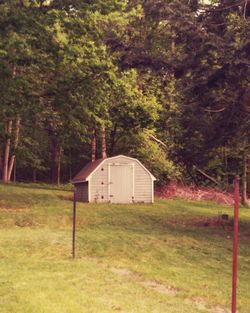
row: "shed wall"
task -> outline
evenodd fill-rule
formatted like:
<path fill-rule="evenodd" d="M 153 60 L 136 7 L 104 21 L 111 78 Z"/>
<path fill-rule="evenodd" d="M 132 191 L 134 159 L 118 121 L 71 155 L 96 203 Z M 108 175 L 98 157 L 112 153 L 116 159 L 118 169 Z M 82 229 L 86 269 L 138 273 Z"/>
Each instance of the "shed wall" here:
<path fill-rule="evenodd" d="M 152 196 L 153 190 L 153 185 L 154 183 L 150 174 L 137 162 L 135 162 L 135 201 L 138 202 L 152 203 L 153 201 L 153 194 Z"/>
<path fill-rule="evenodd" d="M 130 164 L 134 164 L 134 202 L 138 202 L 153 203 L 152 191 L 153 193 L 153 181 L 151 176 L 136 160 L 130 159 L 120 156 L 105 160 L 102 165 L 98 168 L 96 170 L 91 176 L 90 181 L 90 195 L 89 202 L 108 202 L 110 201 L 108 193 L 108 164 L 111 163 Z"/>
<path fill-rule="evenodd" d="M 76 191 L 76 200 L 80 202 L 87 202 L 89 201 L 88 192 L 88 182 L 83 182 L 85 183 L 79 183 L 75 185 Z"/>
<path fill-rule="evenodd" d="M 108 195 L 108 164 L 106 161 L 98 168 L 97 168 L 95 172 L 91 175 L 90 182 L 90 202 L 109 202 Z"/>

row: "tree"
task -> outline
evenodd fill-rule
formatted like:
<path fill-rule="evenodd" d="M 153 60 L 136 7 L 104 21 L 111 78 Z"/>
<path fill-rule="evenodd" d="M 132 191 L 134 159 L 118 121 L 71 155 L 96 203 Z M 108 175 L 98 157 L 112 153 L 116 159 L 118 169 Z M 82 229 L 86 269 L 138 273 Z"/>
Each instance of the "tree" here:
<path fill-rule="evenodd" d="M 21 10 L 20 5 L 14 6 L 18 3 L 13 2 L 0 4 L 1 17 L 0 19 L 1 27 L 0 36 L 1 40 L 0 47 L 0 61 L 1 75 L 0 79 L 1 99 L 1 126 L 4 130 L 5 134 L 2 138 L 2 155 L 4 155 L 2 177 L 4 182 L 9 182 L 16 157 L 16 152 L 19 142 L 19 135 L 23 116 L 28 110 L 31 114 L 31 108 L 34 103 L 29 102 L 27 95 L 29 91 L 35 83 L 33 79 L 34 72 L 36 72 L 36 57 L 33 56 L 32 51 L 36 46 L 38 39 L 36 37 L 41 29 L 41 25 L 34 18 L 30 20 L 27 10 Z M 27 28 L 32 28 L 31 32 L 27 33 Z"/>

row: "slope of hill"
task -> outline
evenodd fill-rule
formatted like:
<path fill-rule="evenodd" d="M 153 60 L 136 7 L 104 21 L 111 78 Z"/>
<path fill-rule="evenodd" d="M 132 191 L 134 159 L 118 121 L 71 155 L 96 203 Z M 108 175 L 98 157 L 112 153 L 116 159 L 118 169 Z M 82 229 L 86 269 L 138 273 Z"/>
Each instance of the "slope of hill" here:
<path fill-rule="evenodd" d="M 197 202 L 177 200 L 156 200 L 155 205 L 113 205 L 77 204 L 76 260 L 71 259 L 72 210 L 71 193 L 67 191 L 21 185 L 0 185 L 0 301 L 1 313 L 38 313 L 47 312 L 52 313 L 119 312 L 150 313 L 155 312 L 182 313 L 230 312 L 231 280 L 232 224 L 232 208 L 209 202 Z M 238 297 L 239 313 L 250 313 L 249 291 L 250 287 L 250 210 L 241 209 L 239 261 L 239 282 Z M 219 218 L 222 213 L 228 213 L 230 217 L 229 221 L 223 221 Z"/>

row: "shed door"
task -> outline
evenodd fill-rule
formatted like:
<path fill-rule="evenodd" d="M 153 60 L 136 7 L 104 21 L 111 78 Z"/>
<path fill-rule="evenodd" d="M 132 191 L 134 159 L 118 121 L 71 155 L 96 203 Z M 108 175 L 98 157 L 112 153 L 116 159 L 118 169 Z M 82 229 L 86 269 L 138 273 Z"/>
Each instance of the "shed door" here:
<path fill-rule="evenodd" d="M 133 164 L 110 164 L 110 177 L 109 181 L 110 187 L 109 193 L 111 203 L 131 203 L 133 200 L 134 178 L 134 169 Z"/>

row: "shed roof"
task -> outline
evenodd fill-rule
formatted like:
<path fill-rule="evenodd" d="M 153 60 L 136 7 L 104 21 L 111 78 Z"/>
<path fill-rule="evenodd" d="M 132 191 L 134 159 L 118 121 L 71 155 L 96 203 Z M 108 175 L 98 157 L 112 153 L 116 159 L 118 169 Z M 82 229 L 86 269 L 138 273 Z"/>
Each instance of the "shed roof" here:
<path fill-rule="evenodd" d="M 82 182 L 86 181 L 89 175 L 97 168 L 99 164 L 101 164 L 104 159 L 99 159 L 95 161 L 87 163 L 80 171 L 72 180 L 73 183 L 78 182 Z"/>
<path fill-rule="evenodd" d="M 105 161 L 111 159 L 109 160 L 119 157 L 123 157 L 128 159 L 133 160 L 139 163 L 149 174 L 153 180 L 157 180 L 156 179 L 144 165 L 138 160 L 134 158 L 128 157 L 123 155 L 119 155 L 117 156 L 116 156 L 104 159 L 99 159 L 93 162 L 90 162 L 83 167 L 80 171 L 72 180 L 73 183 L 79 183 L 83 182 L 88 181 L 89 176 Z"/>

